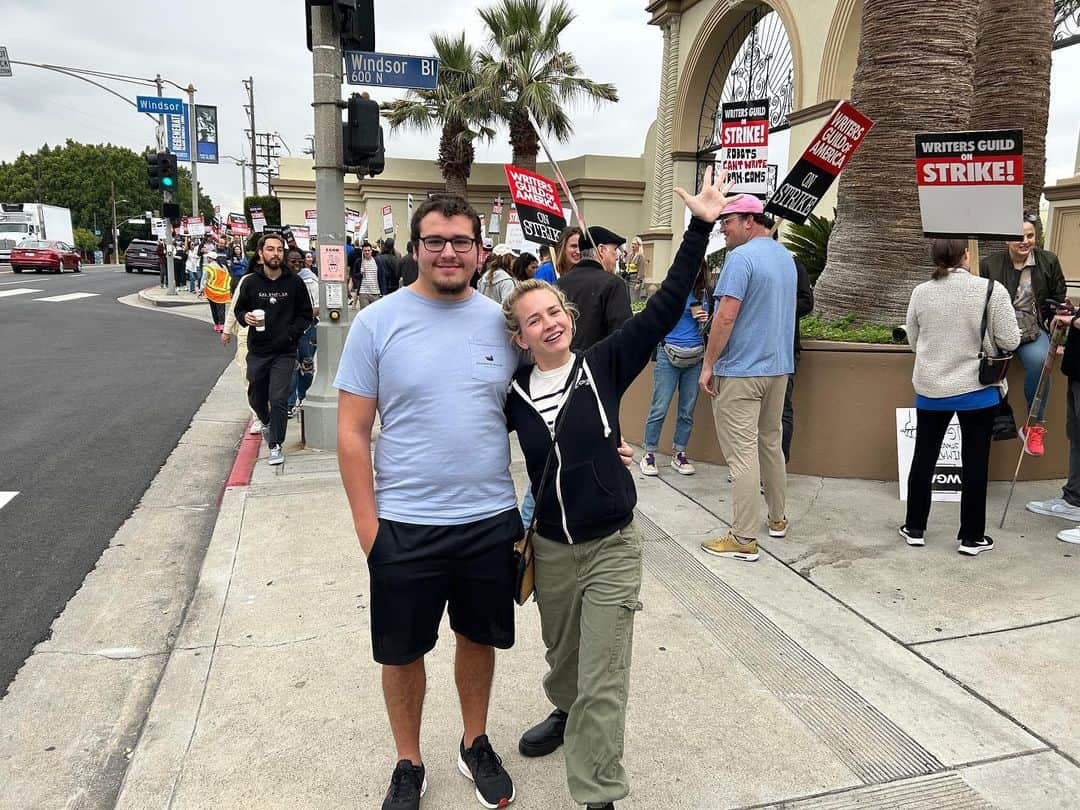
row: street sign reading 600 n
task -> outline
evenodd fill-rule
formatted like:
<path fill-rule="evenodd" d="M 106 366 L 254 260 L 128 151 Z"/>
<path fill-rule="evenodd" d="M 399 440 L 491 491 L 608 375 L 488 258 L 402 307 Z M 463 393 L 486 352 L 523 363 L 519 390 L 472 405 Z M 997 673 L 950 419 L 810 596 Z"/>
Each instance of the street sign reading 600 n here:
<path fill-rule="evenodd" d="M 436 89 L 440 64 L 438 58 L 395 54 L 355 51 L 345 51 L 344 56 L 346 69 L 345 74 L 347 83 L 354 85 L 419 89 Z"/>

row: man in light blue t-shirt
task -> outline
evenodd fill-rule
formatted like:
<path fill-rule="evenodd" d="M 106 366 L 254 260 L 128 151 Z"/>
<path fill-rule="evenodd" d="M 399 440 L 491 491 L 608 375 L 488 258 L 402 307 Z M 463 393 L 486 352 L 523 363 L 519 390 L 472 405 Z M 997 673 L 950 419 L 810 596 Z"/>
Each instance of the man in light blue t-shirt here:
<path fill-rule="evenodd" d="M 701 544 L 705 553 L 747 561 L 758 560 L 757 535 L 761 523 L 759 485 L 764 487 L 769 537 L 785 537 L 788 525 L 785 513 L 786 470 L 782 449 L 782 412 L 788 377 L 794 370 L 794 342 L 797 272 L 790 252 L 771 238 L 772 220 L 764 214 L 761 201 L 746 194 L 727 205 L 718 222 L 722 226 L 728 253 L 714 292 L 716 305 L 699 384 L 712 399 L 717 436 L 733 482 L 733 521 L 731 531 L 724 537 Z"/>
<path fill-rule="evenodd" d="M 487 738 L 486 721 L 494 668 L 494 648 L 509 648 L 514 642 L 514 544 L 523 531 L 509 468 L 510 459 L 503 405 L 519 357 L 509 342 L 500 307 L 468 286 L 480 257 L 481 227 L 477 213 L 460 196 L 436 195 L 417 208 L 411 222 L 411 240 L 418 267 L 418 280 L 360 311 L 350 329 L 334 385 L 339 389 L 338 462 L 355 526 L 369 568 L 372 645 L 375 660 L 383 665 L 382 685 L 397 752 L 397 762 L 383 808 L 417 808 L 427 782 L 419 745 L 421 712 L 425 693 L 424 657 L 435 645 L 443 613 L 449 605 L 450 626 L 456 636 L 456 671 L 464 729 L 456 761 L 487 807 L 503 806 L 514 799 L 514 785 Z M 372 433 L 376 411 L 382 424 L 372 467 Z"/>

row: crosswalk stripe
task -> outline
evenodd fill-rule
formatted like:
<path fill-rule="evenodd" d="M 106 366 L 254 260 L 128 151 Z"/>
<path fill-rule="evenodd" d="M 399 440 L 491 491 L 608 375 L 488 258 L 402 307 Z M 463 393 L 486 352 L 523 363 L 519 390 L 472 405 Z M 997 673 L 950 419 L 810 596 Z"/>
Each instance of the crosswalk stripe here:
<path fill-rule="evenodd" d="M 0 291 L 0 298 L 4 297 L 8 297 L 31 293 L 39 293 L 43 291 L 39 289 L 30 289 L 22 288 L 18 289 L 4 290 Z"/>
<path fill-rule="evenodd" d="M 94 297 L 100 295 L 97 293 L 76 292 L 67 294 L 33 299 L 34 301 L 53 302 L 65 302 L 90 297 Z"/>
<path fill-rule="evenodd" d="M 20 493 L 17 491 L 0 491 L 0 510 L 5 506 Z"/>

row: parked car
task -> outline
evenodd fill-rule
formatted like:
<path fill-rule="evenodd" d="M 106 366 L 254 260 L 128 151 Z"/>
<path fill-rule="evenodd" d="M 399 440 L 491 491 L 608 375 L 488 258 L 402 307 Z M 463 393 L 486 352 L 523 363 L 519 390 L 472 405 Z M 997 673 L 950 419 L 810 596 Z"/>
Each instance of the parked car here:
<path fill-rule="evenodd" d="M 125 252 L 125 269 L 127 273 L 132 273 L 135 269 L 142 273 L 147 270 L 159 274 L 165 266 L 165 248 L 163 243 L 153 239 L 137 239 L 130 242 Z"/>
<path fill-rule="evenodd" d="M 24 240 L 11 249 L 10 261 L 14 273 L 20 273 L 24 270 L 33 270 L 37 272 L 48 270 L 54 273 L 60 273 L 65 269 L 72 269 L 76 273 L 81 272 L 81 257 L 74 246 L 59 240 Z"/>

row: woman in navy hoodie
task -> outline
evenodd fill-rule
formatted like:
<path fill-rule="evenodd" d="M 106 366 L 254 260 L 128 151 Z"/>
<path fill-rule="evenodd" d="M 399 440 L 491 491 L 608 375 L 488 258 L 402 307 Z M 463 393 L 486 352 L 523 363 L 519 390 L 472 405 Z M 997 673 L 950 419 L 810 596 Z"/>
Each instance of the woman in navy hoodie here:
<path fill-rule="evenodd" d="M 505 405 L 509 430 L 517 431 L 536 504 L 535 587 L 550 670 L 543 686 L 556 711 L 522 737 L 518 750 L 532 756 L 549 753 L 564 741 L 568 784 L 574 801 L 595 808 L 611 808 L 630 791 L 621 761 L 634 615 L 640 608 L 641 540 L 632 518 L 636 497 L 633 479 L 618 457 L 620 398 L 647 364 L 657 344 L 678 322 L 703 258 L 712 226 L 729 199 L 730 185 L 723 174 L 714 184 L 709 170 L 697 196 L 675 189 L 693 216 L 666 280 L 644 309 L 619 330 L 578 355 L 570 350 L 575 315 L 561 290 L 543 281 L 523 281 L 502 304 L 512 341 L 535 358 L 516 373 Z M 541 488 L 541 480 L 557 423 L 559 435 L 549 481 Z"/>

